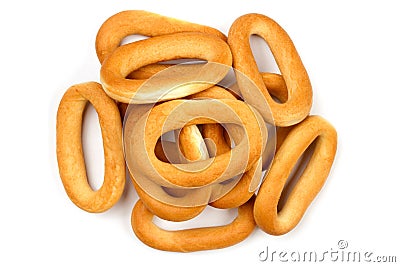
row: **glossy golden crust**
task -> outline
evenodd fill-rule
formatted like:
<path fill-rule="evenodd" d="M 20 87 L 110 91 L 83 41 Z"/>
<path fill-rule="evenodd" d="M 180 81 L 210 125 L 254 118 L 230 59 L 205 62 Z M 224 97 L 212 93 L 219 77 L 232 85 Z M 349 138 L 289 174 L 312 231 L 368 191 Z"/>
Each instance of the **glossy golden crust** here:
<path fill-rule="evenodd" d="M 195 32 L 189 32 L 187 33 L 178 33 L 153 37 L 148 39 L 131 43 L 118 47 L 103 63 L 100 73 L 100 78 L 104 89 L 108 95 L 118 101 L 126 103 L 130 103 L 138 90 L 147 80 L 143 80 L 125 79 L 129 74 L 142 67 L 155 63 L 170 60 L 185 58 L 199 59 L 228 66 L 232 66 L 232 56 L 228 45 L 221 39 L 212 35 Z M 212 85 L 201 83 L 190 83 L 192 84 L 183 85 L 171 95 L 162 95 L 157 101 L 179 98 L 204 90 L 212 86 Z M 217 82 L 223 79 L 230 67 L 226 67 L 226 71 L 215 72 L 207 75 Z M 149 101 L 145 95 L 141 100 L 136 96 L 136 101 Z"/>
<path fill-rule="evenodd" d="M 131 35 L 141 35 L 151 37 L 182 32 L 199 32 L 214 35 L 222 40 L 226 41 L 226 36 L 221 32 L 211 27 L 181 20 L 142 10 L 126 10 L 116 14 L 107 19 L 101 26 L 96 37 L 96 52 L 100 62 L 102 63 L 117 47 L 119 47 L 124 38 Z"/>

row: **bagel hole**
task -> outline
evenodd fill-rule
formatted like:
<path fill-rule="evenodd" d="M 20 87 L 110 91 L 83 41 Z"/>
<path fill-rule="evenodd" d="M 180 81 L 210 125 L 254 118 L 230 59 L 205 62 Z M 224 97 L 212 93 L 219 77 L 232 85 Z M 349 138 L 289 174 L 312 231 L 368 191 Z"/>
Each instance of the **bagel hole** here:
<path fill-rule="evenodd" d="M 233 138 L 231 137 L 229 133 L 224 126 L 224 136 L 225 142 L 229 145 L 231 149 L 235 147 L 235 143 Z"/>
<path fill-rule="evenodd" d="M 155 148 L 154 151 L 157 158 L 161 161 L 168 163 L 174 164 L 178 164 L 180 163 L 179 154 L 175 138 L 174 131 L 170 131 L 166 133 L 165 133 L 159 138 Z"/>
<path fill-rule="evenodd" d="M 204 138 L 204 141 L 210 157 L 215 157 L 217 155 L 218 151 L 217 152 L 217 147 L 213 139 L 209 138 Z"/>
<path fill-rule="evenodd" d="M 82 147 L 88 181 L 89 186 L 95 191 L 99 190 L 103 184 L 104 178 L 104 168 L 105 160 L 104 162 L 103 142 L 102 138 L 101 129 L 97 113 L 93 106 L 89 104 L 90 105 L 86 105 L 83 115 L 82 130 Z"/>
<path fill-rule="evenodd" d="M 223 181 L 218 184 L 225 185 L 230 184 L 230 183 L 235 181 L 236 179 L 237 181 L 237 176 L 233 177 L 224 181 Z"/>
<path fill-rule="evenodd" d="M 248 133 L 246 133 L 246 131 L 243 127 L 236 124 L 226 123 L 228 124 L 220 124 L 222 125 L 224 129 L 224 133 L 223 133 L 225 141 L 231 149 L 235 148 L 237 144 L 236 143 L 233 137 L 235 135 L 240 136 L 240 138 L 238 139 L 245 138 Z"/>
<path fill-rule="evenodd" d="M 318 138 L 314 140 L 304 152 L 301 156 L 296 163 L 289 176 L 286 182 L 280 198 L 277 207 L 277 212 L 279 213 L 285 205 L 289 197 L 295 186 L 299 180 L 308 164 L 312 156 L 315 149 L 316 141 Z"/>
<path fill-rule="evenodd" d="M 266 73 L 281 74 L 278 66 L 274 56 L 269 46 L 265 40 L 261 37 L 257 35 L 250 35 L 250 46 L 259 71 L 262 73 Z M 268 81 L 264 80 L 264 82 L 271 96 L 274 101 L 281 104 L 286 102 L 288 97 L 287 92 L 286 85 L 284 85 L 284 92 L 282 92 L 282 84 L 284 81 L 277 80 L 276 78 Z"/>
<path fill-rule="evenodd" d="M 282 101 L 276 96 L 270 92 L 270 95 L 273 100 L 277 103 L 282 104 L 286 102 L 287 101 Z"/>
<path fill-rule="evenodd" d="M 161 72 L 162 72 L 171 67 L 178 65 L 187 65 L 204 64 L 208 62 L 200 59 L 193 59 L 181 58 L 183 59 L 178 59 L 162 61 L 152 64 L 143 66 L 136 70 L 135 70 L 125 77 L 128 79 L 135 79 L 144 80 L 154 76 Z M 169 72 L 169 74 L 171 73 L 173 72 Z M 173 66 L 168 66 L 171 65 Z"/>
<path fill-rule="evenodd" d="M 149 37 L 142 35 L 137 34 L 135 35 L 129 35 L 122 39 L 121 43 L 120 41 L 120 46 L 123 45 L 131 43 L 142 40 L 148 39 Z"/>
<path fill-rule="evenodd" d="M 174 131 L 169 131 L 165 133 L 160 137 L 163 140 L 172 142 L 176 142 L 175 135 L 174 136 Z"/>
<path fill-rule="evenodd" d="M 159 227 L 166 230 L 170 231 L 183 230 L 188 229 L 201 228 L 226 225 L 232 223 L 237 216 L 238 212 L 237 208 L 231 209 L 219 209 L 209 206 L 207 206 L 199 215 L 189 220 L 181 222 L 173 222 L 166 220 L 160 218 L 156 216 L 153 217 L 153 223 Z"/>
<path fill-rule="evenodd" d="M 255 34 L 250 36 L 250 46 L 259 71 L 260 72 L 268 72 L 280 74 L 280 71 L 278 66 L 270 49 L 270 48 L 267 43 L 263 38 Z"/>
<path fill-rule="evenodd" d="M 213 138 L 204 138 L 205 133 L 202 130 L 202 126 L 204 125 L 198 125 L 201 127 L 199 127 L 205 142 L 210 158 L 215 157 L 224 153 L 224 151 L 218 151 L 218 147 Z M 222 126 L 223 132 L 222 134 L 223 142 L 225 142 L 230 149 L 235 146 L 235 144 L 229 134 L 224 124 L 218 123 L 219 126 Z"/>
<path fill-rule="evenodd" d="M 169 195 L 176 198 L 181 198 L 186 196 L 188 192 L 189 191 L 185 189 L 171 188 L 170 188 L 162 186 L 161 187 L 165 193 L 166 192 Z"/>
<path fill-rule="evenodd" d="M 158 64 L 171 64 L 175 65 L 180 64 L 203 64 L 207 63 L 207 61 L 200 59 L 184 58 L 180 58 L 182 59 L 178 59 L 163 61 L 159 62 Z"/>

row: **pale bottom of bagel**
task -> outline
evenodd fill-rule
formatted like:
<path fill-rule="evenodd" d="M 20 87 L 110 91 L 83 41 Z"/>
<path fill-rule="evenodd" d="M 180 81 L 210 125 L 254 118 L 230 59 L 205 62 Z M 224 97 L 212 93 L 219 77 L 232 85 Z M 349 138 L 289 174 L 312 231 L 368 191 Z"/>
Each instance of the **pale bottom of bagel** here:
<path fill-rule="evenodd" d="M 192 252 L 196 251 L 218 249 L 228 247 L 236 244 L 242 241 L 250 235 L 256 226 L 253 216 L 253 207 L 255 198 L 254 197 L 238 208 L 238 215 L 233 222 L 227 225 L 174 231 L 168 231 L 160 228 L 153 223 L 153 215 L 146 207 L 141 200 L 138 200 L 132 211 L 131 223 L 134 232 L 141 241 L 147 245 L 156 249 L 168 251 L 183 252 Z"/>

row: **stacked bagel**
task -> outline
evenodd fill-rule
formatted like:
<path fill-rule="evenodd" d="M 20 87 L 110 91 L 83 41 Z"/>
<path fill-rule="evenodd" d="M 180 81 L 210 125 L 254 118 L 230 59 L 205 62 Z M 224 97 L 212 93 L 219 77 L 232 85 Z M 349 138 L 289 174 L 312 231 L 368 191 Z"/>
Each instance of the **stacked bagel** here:
<path fill-rule="evenodd" d="M 57 115 L 57 156 L 61 180 L 70 199 L 80 208 L 89 212 L 102 212 L 111 208 L 120 198 L 125 187 L 126 169 L 139 197 L 132 211 L 131 223 L 136 236 L 147 245 L 161 250 L 186 252 L 221 248 L 233 245 L 247 238 L 257 226 L 267 233 L 275 235 L 285 234 L 296 226 L 328 177 L 336 153 L 337 135 L 332 125 L 320 116 L 309 115 L 312 104 L 312 87 L 306 71 L 290 37 L 275 21 L 261 14 L 249 14 L 241 16 L 232 24 L 227 37 L 216 29 L 144 11 L 130 10 L 115 14 L 104 22 L 97 33 L 96 52 L 100 62 L 100 83 L 91 82 L 74 85 L 68 89 L 61 100 Z M 104 183 L 99 190 L 93 191 L 88 183 L 81 141 L 82 117 L 87 102 L 93 105 L 98 114 L 103 140 L 105 163 Z M 238 209 L 237 218 L 230 224 L 223 226 L 173 231 L 162 230 L 152 222 L 153 216 L 172 221 L 185 221 L 198 216 L 208 205 L 221 209 Z M 280 70 L 280 74 L 259 72 L 250 47 L 250 35 L 259 35 L 267 42 Z M 136 34 L 150 37 L 143 40 L 121 45 L 124 38 Z M 304 169 L 294 182 L 289 178 L 302 159 Z M 235 81 L 227 85 L 226 80 L 232 70 Z M 311 147 L 312 151 L 306 161 L 304 155 Z"/>

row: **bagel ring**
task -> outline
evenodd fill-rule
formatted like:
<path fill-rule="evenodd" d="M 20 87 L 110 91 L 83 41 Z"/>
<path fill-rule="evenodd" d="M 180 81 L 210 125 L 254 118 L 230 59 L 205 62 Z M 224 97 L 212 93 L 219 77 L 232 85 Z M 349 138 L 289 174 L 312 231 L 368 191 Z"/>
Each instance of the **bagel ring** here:
<path fill-rule="evenodd" d="M 232 66 L 232 57 L 230 49 L 227 43 L 215 36 L 196 32 L 185 32 L 166 35 L 158 36 L 124 45 L 119 47 L 103 62 L 100 73 L 100 78 L 104 89 L 109 96 L 120 102 L 130 103 L 132 101 L 139 103 L 154 103 L 160 101 L 184 97 L 191 94 L 204 90 L 212 86 L 210 83 L 193 83 L 194 80 L 211 81 L 215 84 L 222 80 L 230 69 L 225 66 Z M 186 65 L 174 71 L 181 71 L 171 77 L 172 72 L 168 72 L 168 76 L 159 80 L 158 86 L 146 87 L 146 80 L 139 80 L 125 79 L 129 74 L 142 67 L 155 63 L 180 58 L 189 58 L 200 59 L 219 64 L 211 64 L 207 63 Z M 140 94 L 136 94 L 140 87 Z"/>
<path fill-rule="evenodd" d="M 102 212 L 112 207 L 119 199 L 123 192 L 125 183 L 125 164 L 122 146 L 122 126 L 119 112 L 115 102 L 106 95 L 99 83 L 92 82 L 72 86 L 65 93 L 59 105 L 57 115 L 56 135 L 57 143 L 57 157 L 60 176 L 67 194 L 74 204 L 85 211 L 92 212 Z M 103 140 L 105 163 L 105 167 L 104 182 L 99 190 L 93 191 L 88 182 L 82 148 L 81 138 L 82 118 L 85 107 L 88 101 L 92 104 L 98 114 Z"/>
<path fill-rule="evenodd" d="M 107 19 L 101 26 L 96 37 L 96 53 L 100 62 L 103 63 L 106 58 L 118 47 L 119 47 L 124 38 L 130 35 L 141 35 L 151 37 L 175 33 L 182 32 L 200 32 L 217 36 L 219 38 L 225 41 L 227 40 L 226 36 L 221 32 L 214 28 L 185 21 L 141 10 L 127 10 L 115 14 Z"/>
<path fill-rule="evenodd" d="M 250 235 L 256 226 L 253 216 L 253 212 L 254 196 L 246 203 L 238 208 L 238 215 L 234 221 L 228 225 L 191 229 L 173 231 L 169 231 L 162 229 L 155 225 L 152 221 L 154 215 L 146 208 L 142 201 L 138 200 L 133 209 L 131 219 L 132 228 L 136 236 L 144 243 L 149 246 L 159 250 L 182 252 L 189 252 L 224 248 L 230 246 L 234 245 L 242 241 Z"/>
<path fill-rule="evenodd" d="M 312 103 L 312 87 L 308 75 L 304 66 L 292 41 L 284 29 L 274 21 L 268 17 L 260 14 L 248 14 L 240 17 L 234 21 L 229 31 L 228 38 L 228 44 L 230 45 L 233 57 L 233 67 L 244 74 L 252 80 L 263 94 L 264 98 L 255 98 L 253 92 L 246 90 L 246 84 L 240 79 L 238 79 L 239 88 L 245 101 L 257 108 L 263 105 L 266 100 L 272 112 L 273 120 L 265 113 L 261 107 L 259 110 L 265 120 L 278 126 L 289 126 L 297 123 L 301 121 L 309 114 Z M 279 68 L 288 90 L 287 101 L 280 103 L 273 100 L 268 90 L 268 85 L 265 85 L 256 63 L 254 59 L 250 45 L 250 36 L 254 34 L 260 36 L 267 42 Z"/>
<path fill-rule="evenodd" d="M 300 123 L 294 126 L 280 145 L 270 170 L 265 180 L 258 191 L 254 207 L 254 218 L 260 228 L 267 233 L 275 235 L 281 235 L 286 233 L 293 229 L 300 221 L 309 206 L 324 184 L 333 163 L 336 152 L 337 142 L 337 134 L 334 128 L 325 120 L 318 116 L 309 116 Z M 286 183 L 291 171 L 304 151 L 315 141 L 315 149 L 305 169 L 299 178 L 282 209 L 278 213 L 278 204 Z"/>

